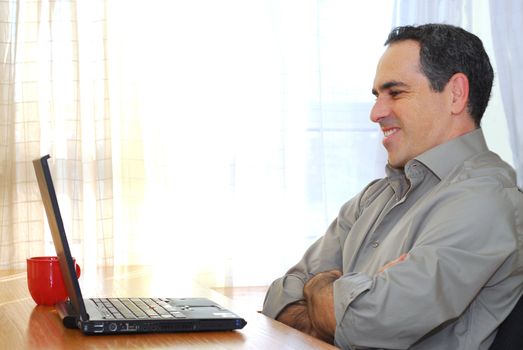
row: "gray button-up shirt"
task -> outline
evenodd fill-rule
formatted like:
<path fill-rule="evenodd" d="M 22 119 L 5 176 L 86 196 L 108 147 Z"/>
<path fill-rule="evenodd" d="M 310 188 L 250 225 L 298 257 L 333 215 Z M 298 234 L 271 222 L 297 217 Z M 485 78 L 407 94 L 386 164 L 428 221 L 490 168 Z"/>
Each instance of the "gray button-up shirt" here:
<path fill-rule="evenodd" d="M 387 168 L 387 177 L 371 183 L 358 195 L 345 204 L 325 234 L 308 249 L 301 261 L 270 286 L 262 312 L 274 319 L 287 304 L 303 299 L 303 286 L 314 274 L 333 269 L 342 270 L 343 276 L 334 283 L 335 316 L 337 323 L 335 342 L 337 346 L 349 349 L 373 348 L 382 349 L 468 349 L 472 350 L 487 349 L 492 342 L 497 328 L 514 306 L 523 290 L 523 194 L 517 189 L 514 170 L 488 149 L 481 128 L 431 149 L 409 162 L 403 170 Z M 408 254 L 405 260 L 378 274 L 380 267 L 404 254 Z"/>

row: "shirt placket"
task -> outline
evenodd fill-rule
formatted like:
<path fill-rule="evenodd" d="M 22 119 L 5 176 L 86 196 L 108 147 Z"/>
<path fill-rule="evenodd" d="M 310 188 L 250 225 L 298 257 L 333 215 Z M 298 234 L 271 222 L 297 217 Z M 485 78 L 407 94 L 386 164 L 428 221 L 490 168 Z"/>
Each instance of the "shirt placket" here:
<path fill-rule="evenodd" d="M 395 223 L 395 216 L 391 213 L 395 208 L 405 203 L 408 197 L 417 189 L 424 178 L 425 173 L 423 170 L 422 166 L 415 162 L 414 162 L 406 168 L 405 176 L 401 179 L 396 180 L 404 182 L 397 183 L 395 191 L 396 195 L 391 200 L 384 209 L 383 214 L 376 221 L 371 232 L 367 237 L 363 254 L 369 257 L 377 253 L 377 250 Z"/>

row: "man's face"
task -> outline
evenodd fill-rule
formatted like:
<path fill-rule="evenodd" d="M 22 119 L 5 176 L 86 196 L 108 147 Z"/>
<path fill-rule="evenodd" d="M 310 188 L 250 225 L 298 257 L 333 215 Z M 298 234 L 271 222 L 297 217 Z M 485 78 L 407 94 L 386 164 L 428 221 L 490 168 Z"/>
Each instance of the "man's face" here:
<path fill-rule="evenodd" d="M 388 47 L 378 63 L 373 88 L 373 94 L 377 97 L 371 112 L 371 120 L 379 124 L 384 135 L 383 144 L 388 153 L 388 161 L 391 166 L 397 168 L 403 168 L 407 162 L 422 153 L 452 138 L 450 134 L 452 121 L 451 110 L 451 96 L 448 92 L 448 86 L 441 92 L 436 92 L 431 89 L 429 81 L 421 71 L 419 60 L 419 44 L 411 39 L 392 44 Z"/>

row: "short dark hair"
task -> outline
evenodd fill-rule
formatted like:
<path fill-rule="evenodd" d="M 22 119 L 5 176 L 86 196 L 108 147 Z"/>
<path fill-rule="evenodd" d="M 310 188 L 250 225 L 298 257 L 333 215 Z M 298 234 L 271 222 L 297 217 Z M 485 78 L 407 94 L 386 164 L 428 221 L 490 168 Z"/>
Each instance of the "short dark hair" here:
<path fill-rule="evenodd" d="M 420 66 L 422 71 L 428 79 L 433 90 L 441 92 L 454 74 L 459 73 L 466 75 L 469 81 L 469 100 L 467 108 L 478 128 L 489 101 L 493 82 L 494 73 L 488 56 L 480 39 L 475 35 L 461 28 L 445 24 L 425 24 L 418 26 L 403 26 L 392 29 L 384 45 L 406 40 L 413 40 L 418 42 L 420 46 Z"/>

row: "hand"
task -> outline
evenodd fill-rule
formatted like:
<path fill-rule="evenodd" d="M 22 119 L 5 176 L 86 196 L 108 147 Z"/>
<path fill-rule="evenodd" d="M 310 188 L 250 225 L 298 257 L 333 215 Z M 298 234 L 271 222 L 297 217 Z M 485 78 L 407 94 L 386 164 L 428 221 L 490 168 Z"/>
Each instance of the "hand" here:
<path fill-rule="evenodd" d="M 275 319 L 285 324 L 298 330 L 316 337 L 316 333 L 313 328 L 311 321 L 309 317 L 307 304 L 305 300 L 301 300 L 294 303 L 287 305 L 280 313 Z"/>
<path fill-rule="evenodd" d="M 317 274 L 307 282 L 304 288 L 304 296 L 307 302 L 309 317 L 313 327 L 317 334 L 316 336 L 321 339 L 333 344 L 334 335 L 336 327 L 336 322 L 334 310 L 333 282 L 343 275 L 339 270 L 332 270 Z"/>

